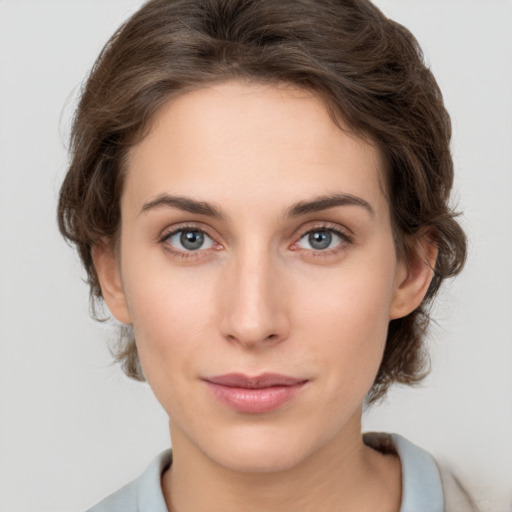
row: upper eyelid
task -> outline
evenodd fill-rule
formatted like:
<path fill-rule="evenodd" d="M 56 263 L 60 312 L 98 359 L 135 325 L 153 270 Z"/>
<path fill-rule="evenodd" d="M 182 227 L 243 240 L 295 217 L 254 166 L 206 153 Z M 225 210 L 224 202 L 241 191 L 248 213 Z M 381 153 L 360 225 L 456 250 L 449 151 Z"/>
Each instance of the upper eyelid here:
<path fill-rule="evenodd" d="M 352 240 L 353 232 L 349 229 L 336 223 L 328 222 L 322 222 L 320 221 L 315 225 L 300 228 L 295 236 L 296 239 L 299 240 L 308 233 L 316 231 L 330 231 L 340 235 L 344 238 L 348 240 Z"/>
<path fill-rule="evenodd" d="M 328 231 L 341 234 L 342 235 L 347 236 L 344 229 L 338 227 L 327 225 L 323 226 L 322 224 L 322 226 L 318 226 L 310 228 L 307 229 L 303 231 L 303 235 L 302 236 L 311 232 L 320 231 Z"/>
<path fill-rule="evenodd" d="M 159 236 L 159 240 L 163 241 L 167 239 L 171 236 L 181 231 L 196 231 L 204 233 L 215 241 L 215 237 L 211 234 L 210 230 L 203 225 L 192 223 L 185 223 L 181 225 L 175 225 L 164 228 Z"/>

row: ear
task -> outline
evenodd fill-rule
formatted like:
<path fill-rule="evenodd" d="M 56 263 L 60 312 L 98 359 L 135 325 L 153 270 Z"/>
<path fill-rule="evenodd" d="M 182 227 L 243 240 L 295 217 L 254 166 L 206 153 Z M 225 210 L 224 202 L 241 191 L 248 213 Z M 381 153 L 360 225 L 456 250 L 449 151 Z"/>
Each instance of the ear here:
<path fill-rule="evenodd" d="M 114 317 L 123 324 L 131 324 L 132 322 L 127 303 L 116 254 L 110 243 L 98 243 L 93 246 L 92 251 L 92 255 L 93 261 L 99 281 L 103 297 L 108 308 Z"/>
<path fill-rule="evenodd" d="M 395 289 L 390 310 L 390 320 L 405 317 L 417 308 L 421 303 L 426 294 L 434 274 L 434 270 L 438 251 L 437 246 L 433 240 L 429 230 L 419 237 L 418 237 L 412 249 L 410 257 L 405 261 L 406 257 L 399 261 L 395 281 Z"/>

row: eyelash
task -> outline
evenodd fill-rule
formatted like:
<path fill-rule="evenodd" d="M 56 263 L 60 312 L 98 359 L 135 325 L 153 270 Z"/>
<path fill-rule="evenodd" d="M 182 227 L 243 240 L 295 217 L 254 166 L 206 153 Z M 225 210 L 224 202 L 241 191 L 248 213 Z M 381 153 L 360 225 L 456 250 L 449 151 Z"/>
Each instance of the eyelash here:
<path fill-rule="evenodd" d="M 337 227 L 327 224 L 318 225 L 304 231 L 292 245 L 292 247 L 296 246 L 304 237 L 311 233 L 326 232 L 336 236 L 339 238 L 339 242 L 335 247 L 328 249 L 303 249 L 308 252 L 308 257 L 325 258 L 336 255 L 344 250 L 347 244 L 352 244 L 353 242 L 352 237 L 348 235 Z M 300 251 L 300 248 L 291 250 L 295 250 Z"/>
<path fill-rule="evenodd" d="M 169 241 L 175 234 L 186 232 L 195 232 L 205 235 L 213 241 L 214 246 L 213 250 L 217 250 L 222 249 L 222 245 L 216 242 L 212 236 L 203 228 L 196 225 L 184 225 L 167 232 L 160 237 L 158 241 L 168 253 L 174 257 L 183 259 L 192 258 L 198 258 L 204 256 L 204 252 L 212 248 L 192 250 L 187 250 L 173 249 Z M 315 226 L 302 232 L 295 242 L 291 245 L 292 251 L 300 251 L 300 248 L 294 248 L 303 238 L 309 234 L 317 232 L 326 232 L 335 235 L 341 240 L 334 248 L 328 249 L 302 249 L 310 253 L 308 256 L 317 257 L 328 257 L 337 254 L 343 250 L 347 244 L 353 244 L 352 238 L 338 228 L 328 224 L 324 224 Z"/>

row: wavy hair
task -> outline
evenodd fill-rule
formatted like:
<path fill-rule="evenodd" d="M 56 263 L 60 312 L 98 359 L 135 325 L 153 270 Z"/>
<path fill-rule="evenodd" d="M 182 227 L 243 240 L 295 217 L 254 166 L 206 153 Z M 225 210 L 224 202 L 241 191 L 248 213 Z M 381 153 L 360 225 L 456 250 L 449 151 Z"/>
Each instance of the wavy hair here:
<path fill-rule="evenodd" d="M 61 188 L 58 207 L 59 228 L 64 237 L 76 247 L 87 273 L 93 314 L 103 298 L 91 254 L 93 246 L 106 238 L 115 243 L 121 221 L 120 200 L 123 191 L 124 161 L 128 149 L 143 138 L 156 111 L 173 96 L 213 83 L 233 79 L 270 83 L 288 83 L 313 91 L 322 97 L 334 120 L 340 119 L 354 133 L 377 145 L 387 165 L 384 175 L 398 257 L 410 258 L 415 241 L 427 229 L 438 250 L 433 279 L 421 306 L 406 317 L 390 321 L 384 356 L 376 380 L 366 400 L 369 404 L 384 396 L 391 383 L 413 384 L 425 376 L 428 359 L 423 343 L 429 320 L 429 306 L 444 280 L 460 272 L 466 257 L 466 238 L 448 201 L 453 181 L 453 165 L 450 150 L 451 124 L 439 88 L 415 38 L 406 28 L 389 19 L 368 0 L 153 0 L 144 4 L 111 38 L 102 51 L 84 85 L 72 126 L 69 167 Z M 128 376 L 144 381 L 132 329 L 124 328 L 115 356 Z"/>

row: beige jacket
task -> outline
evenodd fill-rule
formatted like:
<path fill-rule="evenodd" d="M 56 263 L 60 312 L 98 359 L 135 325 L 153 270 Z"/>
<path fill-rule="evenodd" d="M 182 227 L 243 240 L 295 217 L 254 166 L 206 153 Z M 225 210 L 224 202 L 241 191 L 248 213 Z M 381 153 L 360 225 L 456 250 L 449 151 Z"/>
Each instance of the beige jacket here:
<path fill-rule="evenodd" d="M 445 503 L 445 512 L 480 512 L 474 501 L 458 480 L 454 474 L 437 463 L 440 474 L 443 488 Z"/>

